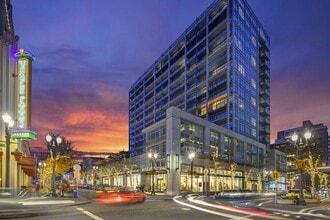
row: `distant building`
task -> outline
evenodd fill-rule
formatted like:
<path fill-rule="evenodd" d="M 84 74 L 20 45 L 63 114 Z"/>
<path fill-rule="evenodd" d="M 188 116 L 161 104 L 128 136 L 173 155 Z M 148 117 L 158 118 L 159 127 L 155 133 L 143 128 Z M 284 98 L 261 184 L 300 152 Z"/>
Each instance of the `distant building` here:
<path fill-rule="evenodd" d="M 275 191 L 275 189 L 278 191 L 287 191 L 287 157 L 285 153 L 281 151 L 274 149 L 267 149 L 266 165 L 264 171 L 264 190 L 269 191 Z M 272 172 L 273 172 L 275 171 L 279 172 L 280 176 L 278 179 L 273 179 L 272 176 Z"/>
<path fill-rule="evenodd" d="M 299 173 L 296 167 L 296 161 L 299 159 L 303 159 L 307 158 L 309 152 L 311 152 L 314 159 L 320 158 L 319 166 L 321 167 L 330 166 L 330 149 L 329 142 L 328 127 L 323 124 L 314 124 L 309 120 L 303 121 L 303 122 L 301 127 L 292 128 L 285 130 L 277 132 L 277 138 L 271 148 L 276 149 L 283 152 L 287 154 L 287 172 L 289 184 L 293 181 L 294 178 L 298 179 Z M 306 131 L 312 132 L 310 139 L 306 139 L 304 135 Z M 305 175 L 303 178 L 305 181 L 305 185 L 310 185 L 309 180 Z M 295 134 L 299 137 L 295 143 L 292 139 L 293 134 Z"/>
<path fill-rule="evenodd" d="M 117 161 L 87 159 L 85 161 L 86 166 L 89 165 L 86 178 L 86 183 L 95 185 L 104 184 L 118 186 L 120 185 L 135 188 L 143 186 L 149 192 L 153 185 L 156 192 L 164 192 L 171 195 L 176 195 L 182 192 L 188 191 L 208 193 L 213 193 L 228 189 L 247 189 L 260 192 L 263 188 L 263 181 L 265 177 L 266 146 L 263 144 L 231 130 L 227 129 L 174 107 L 171 107 L 167 109 L 165 118 L 143 130 L 146 151 L 158 155 L 151 159 L 148 154 L 144 154 Z M 193 151 L 194 157 L 189 156 Z"/>
<path fill-rule="evenodd" d="M 173 106 L 264 144 L 269 144 L 270 138 L 270 48 L 270 40 L 267 33 L 251 9 L 246 0 L 215 0 L 184 32 L 145 72 L 131 87 L 129 91 L 129 150 L 132 156 L 144 154 L 144 150 L 142 130 L 160 121 L 166 117 L 166 109 Z"/>

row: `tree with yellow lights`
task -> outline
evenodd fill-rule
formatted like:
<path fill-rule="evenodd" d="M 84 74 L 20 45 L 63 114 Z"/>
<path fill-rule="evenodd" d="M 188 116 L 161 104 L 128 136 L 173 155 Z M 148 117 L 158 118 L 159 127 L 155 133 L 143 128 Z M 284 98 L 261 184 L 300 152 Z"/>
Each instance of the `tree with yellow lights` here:
<path fill-rule="evenodd" d="M 40 168 L 40 181 L 45 192 L 51 192 L 53 166 L 55 166 L 55 176 L 59 176 L 64 174 L 70 170 L 73 166 L 73 161 L 71 158 L 71 154 L 73 150 L 72 143 L 71 141 L 67 141 L 65 137 L 60 137 L 60 134 L 56 135 L 52 133 L 49 134 L 55 139 L 59 137 L 62 139 L 62 143 L 54 143 L 57 145 L 52 145 L 49 143 L 47 143 L 48 150 L 50 151 L 50 155 L 44 160 L 43 167 Z"/>
<path fill-rule="evenodd" d="M 319 164 L 319 159 L 320 159 L 319 155 L 318 157 L 315 161 L 312 154 L 310 150 L 307 159 L 304 160 L 305 168 L 306 173 L 308 173 L 310 177 L 311 181 L 311 188 L 312 196 L 316 195 L 315 194 L 315 182 L 316 176 L 318 172 L 317 168 Z"/>
<path fill-rule="evenodd" d="M 237 164 L 234 162 L 230 164 L 230 169 L 229 169 L 231 176 L 231 189 L 234 189 L 234 179 L 236 174 L 236 170 Z"/>
<path fill-rule="evenodd" d="M 322 184 L 327 192 L 328 192 L 329 188 L 328 187 L 328 174 L 320 172 L 317 173 L 317 174 L 319 178 L 320 184 L 321 186 Z"/>

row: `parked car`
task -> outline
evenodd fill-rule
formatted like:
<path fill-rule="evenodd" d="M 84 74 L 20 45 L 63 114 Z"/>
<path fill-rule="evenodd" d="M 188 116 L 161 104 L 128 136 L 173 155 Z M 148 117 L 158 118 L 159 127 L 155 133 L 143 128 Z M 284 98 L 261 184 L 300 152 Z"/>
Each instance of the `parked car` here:
<path fill-rule="evenodd" d="M 121 203 L 130 203 L 143 202 L 145 201 L 147 197 L 145 193 L 144 193 L 139 190 L 133 190 L 125 187 L 123 188 L 108 188 L 105 190 L 100 191 L 96 191 L 96 194 L 95 199 L 97 202 L 110 204 Z"/>
<path fill-rule="evenodd" d="M 300 189 L 291 189 L 287 191 L 289 192 L 288 193 L 287 196 L 294 197 L 299 197 L 300 193 Z M 303 189 L 302 194 L 303 192 L 303 198 L 311 198 L 312 196 L 311 191 L 306 189 Z"/>

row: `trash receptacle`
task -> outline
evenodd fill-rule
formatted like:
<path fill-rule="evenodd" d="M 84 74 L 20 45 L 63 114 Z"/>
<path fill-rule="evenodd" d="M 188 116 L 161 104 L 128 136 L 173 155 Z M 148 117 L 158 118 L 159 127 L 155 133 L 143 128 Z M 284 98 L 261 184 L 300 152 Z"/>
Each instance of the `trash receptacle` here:
<path fill-rule="evenodd" d="M 73 189 L 73 198 L 78 198 L 78 193 L 77 189 Z"/>

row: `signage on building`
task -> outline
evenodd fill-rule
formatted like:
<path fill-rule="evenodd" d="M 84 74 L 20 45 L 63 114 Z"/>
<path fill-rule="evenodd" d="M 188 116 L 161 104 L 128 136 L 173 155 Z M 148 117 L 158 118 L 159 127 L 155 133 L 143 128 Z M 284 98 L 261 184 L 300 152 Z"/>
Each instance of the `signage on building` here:
<path fill-rule="evenodd" d="M 35 132 L 28 130 L 12 130 L 11 133 L 11 138 L 14 139 L 23 139 L 36 140 L 37 138 L 37 134 Z"/>
<path fill-rule="evenodd" d="M 30 121 L 31 117 L 31 81 L 32 83 L 31 72 L 32 62 L 34 59 L 33 55 L 23 49 L 20 49 L 18 53 L 15 54 L 15 57 L 18 58 L 18 102 L 17 123 L 17 127 L 20 129 L 26 129 L 30 127 L 31 123 Z"/>

